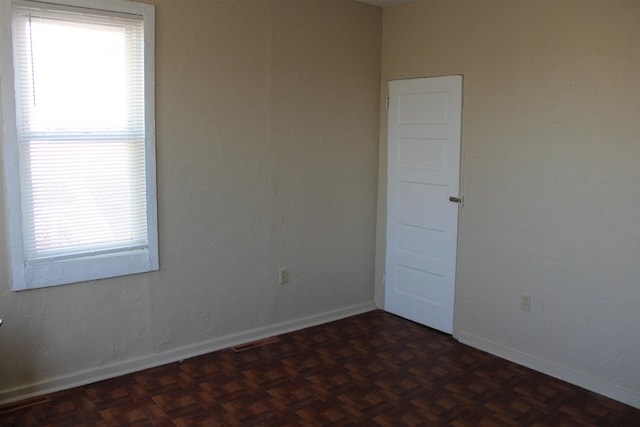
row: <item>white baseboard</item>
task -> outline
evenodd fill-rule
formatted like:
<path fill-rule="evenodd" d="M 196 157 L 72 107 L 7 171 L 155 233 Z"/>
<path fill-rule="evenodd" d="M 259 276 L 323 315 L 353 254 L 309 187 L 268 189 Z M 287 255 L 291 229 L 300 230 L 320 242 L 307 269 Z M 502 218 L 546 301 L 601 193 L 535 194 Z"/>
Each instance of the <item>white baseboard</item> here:
<path fill-rule="evenodd" d="M 92 383 L 186 359 L 237 345 L 318 325 L 374 310 L 376 309 L 374 302 L 368 302 L 284 322 L 218 338 L 208 341 L 180 348 L 157 354 L 151 354 L 142 358 L 120 362 L 41 381 L 6 390 L 0 391 L 0 405 Z"/>
<path fill-rule="evenodd" d="M 543 373 L 626 404 L 634 407 L 640 409 L 640 393 L 602 380 L 585 373 L 575 371 L 546 360 L 540 359 L 536 357 L 502 345 L 473 335 L 465 331 L 457 331 L 455 336 L 460 342 L 518 364 Z"/>

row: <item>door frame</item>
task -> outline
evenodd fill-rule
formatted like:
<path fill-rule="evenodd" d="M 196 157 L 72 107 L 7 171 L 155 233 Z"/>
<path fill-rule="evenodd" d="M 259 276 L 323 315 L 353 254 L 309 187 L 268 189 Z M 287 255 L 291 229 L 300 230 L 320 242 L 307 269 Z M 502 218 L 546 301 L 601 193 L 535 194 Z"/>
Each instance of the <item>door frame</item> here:
<path fill-rule="evenodd" d="M 452 328 L 452 336 L 457 339 L 457 332 L 455 326 L 456 291 L 458 282 L 458 271 L 461 236 L 461 224 L 464 201 L 462 189 L 463 160 L 464 156 L 463 145 L 464 101 L 464 74 L 448 74 L 417 77 L 407 77 L 388 80 L 385 87 L 386 93 L 381 108 L 381 115 L 382 119 L 381 128 L 382 143 L 380 147 L 381 160 L 380 165 L 384 172 L 379 175 L 379 195 L 378 212 L 379 218 L 377 228 L 381 236 L 377 238 L 376 263 L 376 280 L 375 299 L 378 307 L 384 309 L 386 304 L 388 253 L 388 232 L 389 220 L 388 216 L 389 192 L 389 119 L 390 84 L 394 81 L 427 79 L 441 77 L 460 76 L 460 124 L 458 170 L 458 196 L 461 200 L 458 206 L 458 213 L 456 225 L 455 256 L 453 275 Z"/>

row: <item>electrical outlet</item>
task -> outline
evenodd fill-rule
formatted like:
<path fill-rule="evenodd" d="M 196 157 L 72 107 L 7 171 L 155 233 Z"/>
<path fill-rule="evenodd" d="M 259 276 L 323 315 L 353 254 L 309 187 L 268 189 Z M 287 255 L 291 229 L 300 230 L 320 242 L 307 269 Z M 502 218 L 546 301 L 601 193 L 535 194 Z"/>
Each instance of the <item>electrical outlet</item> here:
<path fill-rule="evenodd" d="M 288 269 L 289 268 L 284 267 L 279 269 L 279 284 L 282 285 L 287 284 L 289 281 L 288 274 L 289 276 Z"/>
<path fill-rule="evenodd" d="M 526 312 L 530 312 L 531 308 L 531 296 L 527 294 L 522 294 L 520 302 L 520 306 L 521 310 Z"/>

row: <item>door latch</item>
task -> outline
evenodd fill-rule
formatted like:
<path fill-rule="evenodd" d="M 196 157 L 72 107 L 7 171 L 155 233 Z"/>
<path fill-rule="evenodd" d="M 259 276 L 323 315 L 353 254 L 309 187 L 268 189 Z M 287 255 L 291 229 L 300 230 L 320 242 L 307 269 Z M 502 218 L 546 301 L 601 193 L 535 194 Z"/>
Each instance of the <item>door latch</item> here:
<path fill-rule="evenodd" d="M 459 197 L 451 196 L 450 198 L 449 196 L 449 201 L 453 203 L 456 203 L 462 205 L 463 201 L 463 198 Z"/>

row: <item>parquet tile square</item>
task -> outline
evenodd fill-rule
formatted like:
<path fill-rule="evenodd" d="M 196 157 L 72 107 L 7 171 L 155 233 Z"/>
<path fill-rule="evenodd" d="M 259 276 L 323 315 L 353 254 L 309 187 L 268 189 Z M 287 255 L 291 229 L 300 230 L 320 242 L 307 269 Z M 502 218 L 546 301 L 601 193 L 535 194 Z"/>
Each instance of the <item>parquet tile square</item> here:
<path fill-rule="evenodd" d="M 448 336 L 381 311 L 373 312 L 280 336 L 280 341 L 238 352 L 229 349 L 50 395 L 50 401 L 0 416 L 0 427 L 29 426 L 137 427 L 156 426 L 178 427 L 261 426 L 471 426 L 590 426 L 640 427 L 640 410 L 622 404 L 463 345 Z"/>

